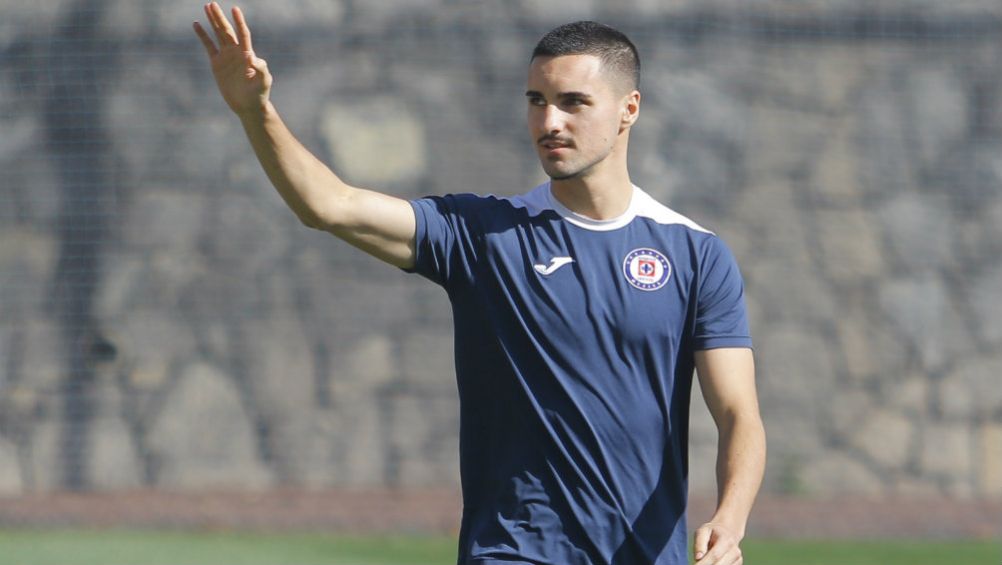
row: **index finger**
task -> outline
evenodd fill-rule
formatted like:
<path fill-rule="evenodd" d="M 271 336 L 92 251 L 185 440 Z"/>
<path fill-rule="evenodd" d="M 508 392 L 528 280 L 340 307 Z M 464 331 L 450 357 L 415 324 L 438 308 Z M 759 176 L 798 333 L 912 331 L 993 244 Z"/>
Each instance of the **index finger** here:
<path fill-rule="evenodd" d="M 243 14 L 239 7 L 233 6 L 232 12 L 237 29 L 239 40 L 245 51 L 253 51 L 250 31 Z"/>

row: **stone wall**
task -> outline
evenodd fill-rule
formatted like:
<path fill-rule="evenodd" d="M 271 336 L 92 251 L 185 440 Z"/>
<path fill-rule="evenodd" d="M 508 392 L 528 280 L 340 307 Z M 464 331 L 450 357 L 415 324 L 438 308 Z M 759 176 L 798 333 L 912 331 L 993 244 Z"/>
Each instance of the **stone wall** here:
<path fill-rule="evenodd" d="M 803 2 L 633 1 L 614 10 L 602 2 L 516 0 L 331 2 L 244 3 L 258 49 L 276 76 L 274 100 L 295 134 L 348 180 L 404 197 L 463 191 L 515 194 L 543 180 L 523 125 L 525 65 L 534 40 L 553 25 L 584 16 L 618 25 L 638 42 L 644 61 L 642 116 L 630 143 L 633 180 L 667 204 L 723 235 L 743 265 L 758 359 L 761 404 L 771 442 L 767 492 L 807 494 L 1002 496 L 1002 162 L 1002 8 L 995 2 Z M 448 302 L 437 286 L 391 268 L 297 222 L 260 172 L 237 121 L 219 98 L 190 22 L 201 15 L 196 2 L 0 1 L 0 334 L 0 494 L 76 489 L 258 489 L 273 486 L 446 486 L 458 483 L 456 399 Z M 712 491 L 715 428 L 702 408 L 695 409 L 691 445 L 692 489 Z"/>

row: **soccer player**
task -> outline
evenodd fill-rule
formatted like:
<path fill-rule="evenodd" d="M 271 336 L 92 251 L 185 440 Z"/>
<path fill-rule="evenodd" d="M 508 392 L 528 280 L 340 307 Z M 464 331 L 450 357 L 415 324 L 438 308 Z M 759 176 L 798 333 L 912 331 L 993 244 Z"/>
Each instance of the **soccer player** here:
<path fill-rule="evenodd" d="M 628 133 L 640 114 L 639 63 L 634 45 L 619 31 L 590 21 L 557 27 L 541 39 L 530 59 L 526 94 L 529 134 L 549 182 L 514 198 L 460 194 L 407 201 L 346 184 L 294 139 L 268 98 L 273 76 L 253 50 L 250 31 L 239 8 L 231 10 L 235 29 L 217 3 L 204 7 L 216 40 L 195 22 L 222 96 L 241 121 L 255 153 L 278 192 L 305 225 L 328 232 L 390 264 L 422 275 L 445 287 L 453 306 L 457 376 L 460 403 L 460 459 L 463 502 L 458 564 L 641 565 L 686 564 L 687 437 L 690 393 L 694 369 L 719 433 L 717 511 L 694 532 L 693 555 L 700 565 L 742 564 L 740 544 L 764 468 L 765 440 L 756 395 L 752 353 L 740 274 L 732 255 L 717 236 L 659 203 L 631 182 L 627 168 Z"/>

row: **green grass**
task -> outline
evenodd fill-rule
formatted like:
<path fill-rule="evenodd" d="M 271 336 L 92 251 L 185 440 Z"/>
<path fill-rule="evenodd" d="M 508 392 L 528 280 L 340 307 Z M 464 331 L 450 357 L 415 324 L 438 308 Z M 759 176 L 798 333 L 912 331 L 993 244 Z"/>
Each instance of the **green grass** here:
<path fill-rule="evenodd" d="M 115 531 L 0 530 L 0 565 L 277 565 L 448 565 L 455 562 L 455 539 L 450 537 L 391 536 L 387 537 L 362 537 L 303 534 L 194 533 L 184 532 Z M 822 541 L 789 541 L 747 540 L 743 545 L 747 564 L 756 565 L 1002 565 L 1002 547 L 997 543 L 986 542 Z"/>
<path fill-rule="evenodd" d="M 747 540 L 742 545 L 746 563 L 753 565 L 981 565 L 1002 565 L 1002 546 L 998 543 L 983 541 L 963 541 L 941 542 L 917 541 L 787 541 Z"/>
<path fill-rule="evenodd" d="M 319 565 L 439 565 L 455 561 L 455 542 L 452 538 L 407 536 L 373 537 L 332 536 L 316 534 L 288 534 L 208 533 L 126 531 L 0 531 L 0 565 Z"/>

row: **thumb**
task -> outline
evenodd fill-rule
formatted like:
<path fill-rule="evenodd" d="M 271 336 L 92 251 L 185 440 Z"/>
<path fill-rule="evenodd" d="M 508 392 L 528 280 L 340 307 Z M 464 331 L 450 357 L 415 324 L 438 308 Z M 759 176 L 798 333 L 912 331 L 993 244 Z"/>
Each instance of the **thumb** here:
<path fill-rule="evenodd" d="M 694 537 L 693 552 L 694 550 L 694 558 L 697 560 L 701 559 L 707 552 L 712 530 L 708 524 L 702 526 L 696 530 Z"/>
<path fill-rule="evenodd" d="M 255 56 L 251 53 L 248 60 L 249 65 L 246 70 L 246 75 L 248 79 L 258 75 L 267 76 L 268 72 L 268 67 L 267 62 L 263 59 Z"/>

